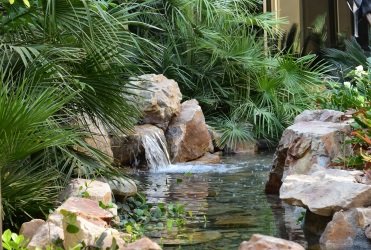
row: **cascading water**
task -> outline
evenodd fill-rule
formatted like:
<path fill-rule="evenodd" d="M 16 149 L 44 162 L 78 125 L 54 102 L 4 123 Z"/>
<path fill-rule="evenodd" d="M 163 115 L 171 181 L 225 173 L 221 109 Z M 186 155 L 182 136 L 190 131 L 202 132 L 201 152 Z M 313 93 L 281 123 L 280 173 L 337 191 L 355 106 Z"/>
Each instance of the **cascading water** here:
<path fill-rule="evenodd" d="M 169 154 L 167 150 L 167 145 L 166 141 L 162 135 L 158 132 L 152 132 L 154 133 L 145 134 L 141 136 L 142 145 L 143 145 L 145 152 L 145 157 L 148 165 L 151 169 L 155 169 L 163 168 L 167 166 L 171 165 Z"/>

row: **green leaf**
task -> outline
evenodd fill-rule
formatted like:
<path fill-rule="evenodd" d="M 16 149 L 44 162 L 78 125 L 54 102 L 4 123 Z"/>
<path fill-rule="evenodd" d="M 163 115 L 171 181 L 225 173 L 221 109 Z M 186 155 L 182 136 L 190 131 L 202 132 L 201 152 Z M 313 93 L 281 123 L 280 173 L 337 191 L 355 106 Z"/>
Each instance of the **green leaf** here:
<path fill-rule="evenodd" d="M 67 232 L 71 234 L 75 234 L 79 232 L 80 231 L 79 227 L 73 224 L 68 224 L 66 228 Z"/>

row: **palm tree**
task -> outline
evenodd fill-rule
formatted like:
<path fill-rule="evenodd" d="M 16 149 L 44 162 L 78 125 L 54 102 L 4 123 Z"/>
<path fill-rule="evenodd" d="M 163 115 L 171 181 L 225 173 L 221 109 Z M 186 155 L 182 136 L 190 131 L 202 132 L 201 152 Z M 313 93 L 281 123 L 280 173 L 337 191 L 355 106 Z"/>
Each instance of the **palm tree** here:
<path fill-rule="evenodd" d="M 140 66 L 147 61 L 138 59 L 143 47 L 147 52 L 157 47 L 151 43 L 130 33 L 127 27 L 137 14 L 130 11 L 140 5 L 129 3 L 115 4 L 104 1 L 56 0 L 32 0 L 29 8 L 20 1 L 13 3 L 1 3 L 0 20 L 0 71 L 1 87 L 0 127 L 1 159 L 0 166 L 2 170 L 1 175 L 2 184 L 11 182 L 20 189 L 11 190 L 6 186 L 2 185 L 4 212 L 9 216 L 23 210 L 25 214 L 32 215 L 31 208 L 27 203 L 33 195 L 37 202 L 34 207 L 44 208 L 49 204 L 59 187 L 67 182 L 71 175 L 91 176 L 98 174 L 117 174 L 111 166 L 107 156 L 87 145 L 83 139 L 89 134 L 84 116 L 93 121 L 101 121 L 112 133 L 130 131 L 140 115 L 135 105 L 128 98 L 128 77 L 140 73 Z M 17 194 L 24 201 L 13 199 L 14 190 L 23 190 L 23 195 Z M 57 173 L 56 178 L 40 177 L 51 171 Z M 37 192 L 31 185 L 25 185 L 26 181 L 41 189 Z M 17 176 L 29 176 L 23 181 L 17 180 Z M 82 146 L 87 154 L 75 149 Z"/>
<path fill-rule="evenodd" d="M 139 35 L 162 44 L 163 49 L 156 54 L 156 58 L 150 71 L 154 70 L 176 80 L 180 85 L 183 95 L 187 98 L 196 98 L 200 103 L 209 122 L 223 126 L 218 128 L 230 142 L 260 138 L 278 139 L 284 127 L 292 122 L 294 116 L 313 104 L 312 92 L 314 85 L 319 83 L 324 69 L 320 66 L 315 67 L 314 58 L 310 56 L 300 58 L 290 55 L 279 53 L 274 54 L 265 46 L 263 33 L 267 34 L 266 39 L 273 40 L 282 33 L 276 27 L 284 20 L 277 20 L 269 13 L 261 14 L 260 1 L 250 0 L 231 0 L 227 1 L 211 0 L 158 0 L 138 9 L 142 14 L 138 16 L 138 20 L 151 24 L 154 28 L 131 28 Z"/>

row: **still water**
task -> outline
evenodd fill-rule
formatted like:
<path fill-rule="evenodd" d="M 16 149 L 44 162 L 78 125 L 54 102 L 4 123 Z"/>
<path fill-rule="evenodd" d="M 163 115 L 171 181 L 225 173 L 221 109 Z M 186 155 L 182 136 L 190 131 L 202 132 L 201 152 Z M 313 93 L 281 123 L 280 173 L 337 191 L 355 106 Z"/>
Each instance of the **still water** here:
<path fill-rule="evenodd" d="M 186 225 L 184 229 L 168 239 L 162 240 L 165 249 L 237 249 L 241 242 L 249 239 L 252 234 L 257 233 L 275 236 L 297 242 L 306 247 L 303 231 L 297 220 L 300 216 L 301 210 L 282 204 L 277 196 L 265 196 L 264 187 L 269 171 L 272 159 L 272 154 L 254 156 L 244 155 L 236 155 L 222 158 L 222 163 L 213 165 L 198 165 L 182 164 L 172 165 L 140 174 L 137 177 L 140 181 L 149 203 L 179 203 L 184 204 L 187 211 L 191 211 L 197 220 L 192 223 Z M 161 236 L 155 233 L 149 237 Z"/>

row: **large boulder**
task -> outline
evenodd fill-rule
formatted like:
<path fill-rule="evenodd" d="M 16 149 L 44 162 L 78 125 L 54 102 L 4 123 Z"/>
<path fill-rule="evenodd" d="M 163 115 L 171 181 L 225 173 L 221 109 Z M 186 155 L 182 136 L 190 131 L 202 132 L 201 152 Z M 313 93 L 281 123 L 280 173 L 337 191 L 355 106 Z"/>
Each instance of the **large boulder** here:
<path fill-rule="evenodd" d="M 197 159 L 204 155 L 206 152 L 213 151 L 211 137 L 208 130 L 202 110 L 197 101 L 194 99 L 182 103 L 181 107 L 181 111 L 179 115 L 173 118 L 166 132 L 166 138 L 170 148 L 171 162 L 185 162 Z"/>
<path fill-rule="evenodd" d="M 321 246 L 325 249 L 332 249 L 336 250 L 341 249 L 371 249 L 371 242 L 367 238 L 364 232 L 366 228 L 371 222 L 371 208 L 357 208 L 346 211 L 340 211 L 335 213 L 331 222 L 328 223 L 325 230 L 320 239 Z"/>
<path fill-rule="evenodd" d="M 310 175 L 288 175 L 285 179 L 280 190 L 280 198 L 288 204 L 307 208 L 313 213 L 324 216 L 329 216 L 340 210 L 366 206 L 371 205 L 371 185 L 368 185 L 356 182 L 355 178 L 361 171 L 350 171 L 333 169 L 329 169 L 325 171 L 317 171 Z"/>
<path fill-rule="evenodd" d="M 74 179 L 70 181 L 70 182 L 64 191 L 60 195 L 60 200 L 63 201 L 71 197 L 81 197 L 88 198 L 95 201 L 102 202 L 106 205 L 112 203 L 112 192 L 109 184 L 100 181 L 84 179 L 78 178 L 79 179 Z"/>
<path fill-rule="evenodd" d="M 294 174 L 308 174 L 313 172 L 312 166 L 315 165 L 325 168 L 335 159 L 341 157 L 345 157 L 351 153 L 351 145 L 344 143 L 351 129 L 350 122 L 340 122 L 339 112 L 332 111 L 333 115 L 330 115 L 331 111 L 325 110 L 323 111 L 306 111 L 295 119 L 296 123 L 286 129 L 283 134 L 275 153 L 273 164 L 266 187 L 266 193 L 277 194 L 284 178 L 289 175 Z"/>
<path fill-rule="evenodd" d="M 168 79 L 164 75 L 147 74 L 131 79 L 131 84 L 135 86 L 130 90 L 135 94 L 140 97 L 139 103 L 140 107 L 144 114 L 142 121 L 145 124 L 153 124 L 165 131 L 172 117 L 180 113 L 180 104 L 182 97 L 178 84 L 174 80 Z"/>
<path fill-rule="evenodd" d="M 249 241 L 245 241 L 240 244 L 239 250 L 304 250 L 304 247 L 303 247 L 297 243 L 290 241 L 270 236 L 263 235 L 259 234 L 253 234 Z"/>
<path fill-rule="evenodd" d="M 130 135 L 114 136 L 112 139 L 112 148 L 115 160 L 121 165 L 125 166 L 140 167 L 156 167 L 170 164 L 165 136 L 163 130 L 153 125 L 147 124 L 145 125 L 141 125 L 135 126 L 134 132 Z"/>

